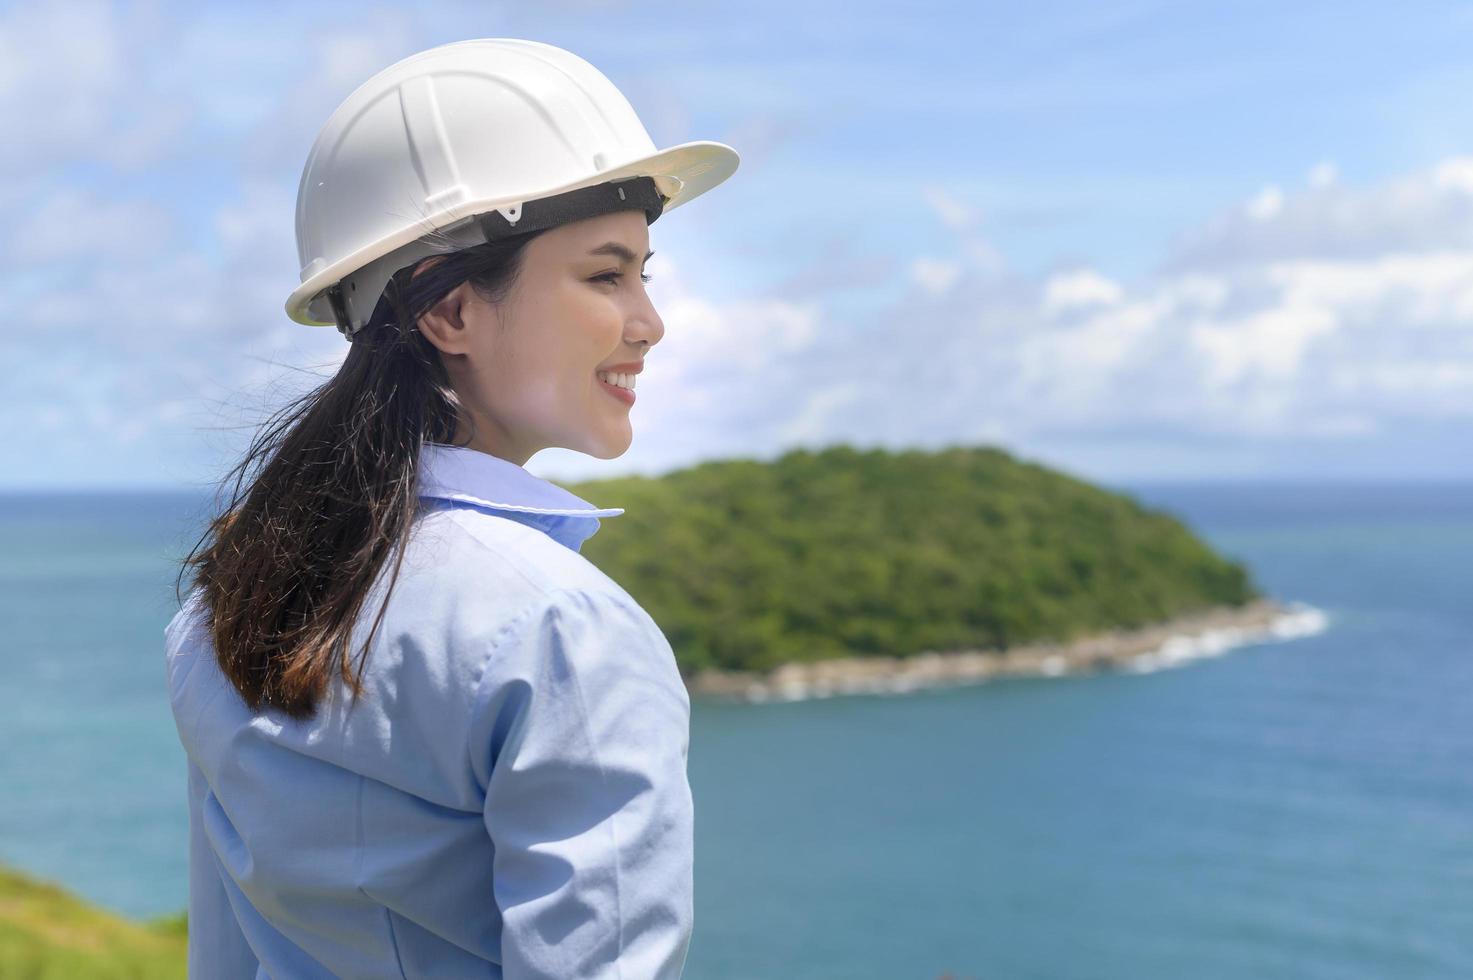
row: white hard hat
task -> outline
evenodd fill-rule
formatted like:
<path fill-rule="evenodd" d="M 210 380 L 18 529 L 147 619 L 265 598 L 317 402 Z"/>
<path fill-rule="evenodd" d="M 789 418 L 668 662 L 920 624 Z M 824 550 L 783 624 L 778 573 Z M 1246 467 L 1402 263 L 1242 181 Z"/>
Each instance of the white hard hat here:
<path fill-rule="evenodd" d="M 405 58 L 373 76 L 345 99 L 320 130 L 307 160 L 298 190 L 295 222 L 302 283 L 290 294 L 285 310 L 294 321 L 310 325 L 336 325 L 348 338 L 366 323 L 392 273 L 424 257 L 624 207 L 645 207 L 649 221 L 718 185 L 736 171 L 740 156 L 720 142 L 694 141 L 658 150 L 626 98 L 592 65 L 562 48 L 529 40 L 490 38 L 449 43 Z"/>

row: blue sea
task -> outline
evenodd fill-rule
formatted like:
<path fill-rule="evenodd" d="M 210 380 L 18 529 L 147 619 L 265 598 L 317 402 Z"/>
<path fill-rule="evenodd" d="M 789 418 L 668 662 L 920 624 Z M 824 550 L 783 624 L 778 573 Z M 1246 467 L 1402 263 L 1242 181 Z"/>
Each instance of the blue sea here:
<path fill-rule="evenodd" d="M 1204 980 L 1208 979 L 1473 978 L 1473 485 L 1231 484 L 1115 487 L 1178 515 L 1219 550 L 1245 562 L 1264 592 L 1323 611 L 1327 628 L 1309 637 L 1253 644 L 1156 672 L 1007 679 L 948 689 L 747 704 L 694 699 L 689 770 L 697 811 L 696 925 L 685 976 L 699 980 L 834 978 Z M 0 496 L 0 861 L 53 880 L 121 913 L 144 917 L 180 911 L 186 903 L 185 766 L 164 692 L 162 629 L 174 611 L 174 561 L 195 542 L 208 500 L 196 494 Z"/>

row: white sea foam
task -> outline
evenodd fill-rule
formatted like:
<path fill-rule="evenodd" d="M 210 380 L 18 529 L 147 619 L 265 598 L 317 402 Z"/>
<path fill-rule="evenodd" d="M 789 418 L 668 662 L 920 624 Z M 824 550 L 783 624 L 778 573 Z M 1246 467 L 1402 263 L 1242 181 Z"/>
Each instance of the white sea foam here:
<path fill-rule="evenodd" d="M 1225 628 L 1212 630 L 1193 636 L 1172 636 L 1156 650 L 1132 659 L 1123 669 L 1133 673 L 1149 673 L 1209 657 L 1214 657 L 1244 646 L 1295 639 L 1318 634 L 1328 629 L 1329 617 L 1324 611 L 1302 602 L 1290 602 L 1287 611 L 1260 628 Z"/>
<path fill-rule="evenodd" d="M 1040 670 L 1046 676 L 1060 676 L 1068 672 L 1068 659 L 1062 655 L 1052 655 L 1043 659 Z"/>

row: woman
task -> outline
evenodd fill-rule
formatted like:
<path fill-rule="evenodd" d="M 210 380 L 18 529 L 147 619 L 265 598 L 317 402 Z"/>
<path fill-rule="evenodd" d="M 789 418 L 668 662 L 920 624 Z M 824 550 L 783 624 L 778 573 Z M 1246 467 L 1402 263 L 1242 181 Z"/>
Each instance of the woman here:
<path fill-rule="evenodd" d="M 234 472 L 234 494 L 184 564 L 194 587 L 166 631 L 168 684 L 179 736 L 189 758 L 189 960 L 191 977 L 575 977 L 676 978 L 682 972 L 692 928 L 693 807 L 686 775 L 689 701 L 665 636 L 625 591 L 577 553 L 612 509 L 600 509 L 522 468 L 539 449 L 563 446 L 607 460 L 628 449 L 634 377 L 665 329 L 641 282 L 652 221 L 731 176 L 738 156 L 723 144 L 696 141 L 658 152 L 622 94 L 591 66 L 564 50 L 535 42 L 487 38 L 430 49 L 387 68 L 350 95 L 322 128 L 303 173 L 296 212 L 302 279 L 286 308 L 302 324 L 336 325 L 352 344 L 336 376 L 265 425 Z"/>

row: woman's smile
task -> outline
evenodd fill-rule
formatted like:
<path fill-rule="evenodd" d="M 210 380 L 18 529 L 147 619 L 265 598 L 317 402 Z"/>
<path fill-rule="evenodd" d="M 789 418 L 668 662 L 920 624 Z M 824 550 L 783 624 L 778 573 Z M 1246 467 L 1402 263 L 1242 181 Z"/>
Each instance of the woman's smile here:
<path fill-rule="evenodd" d="M 596 375 L 599 386 L 609 393 L 627 404 L 632 406 L 636 401 L 635 391 L 631 388 L 624 388 L 613 384 Z"/>

